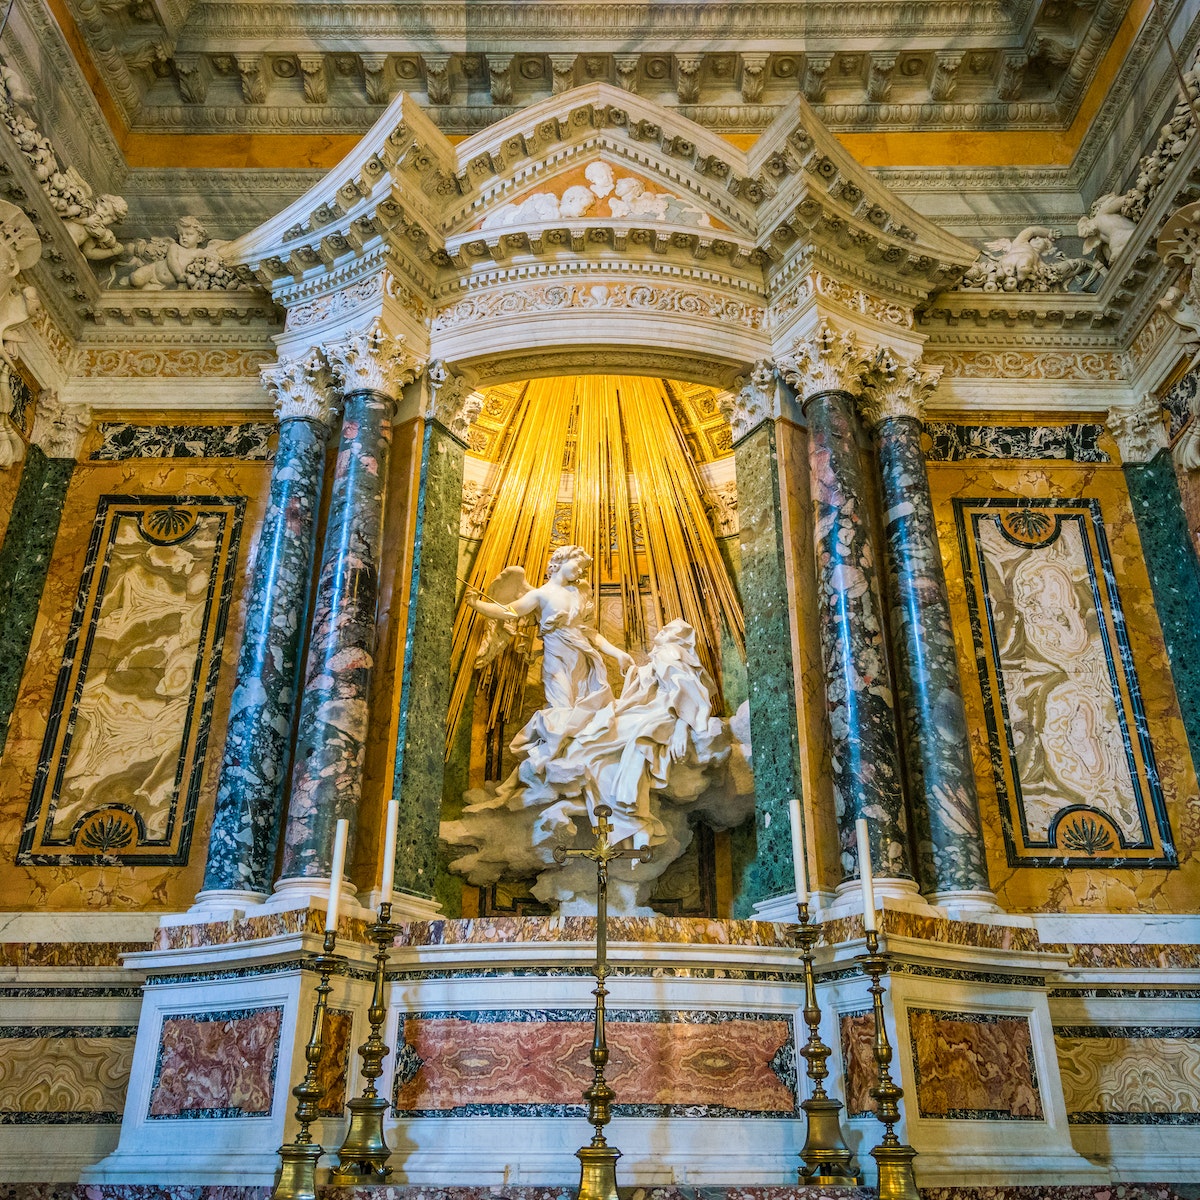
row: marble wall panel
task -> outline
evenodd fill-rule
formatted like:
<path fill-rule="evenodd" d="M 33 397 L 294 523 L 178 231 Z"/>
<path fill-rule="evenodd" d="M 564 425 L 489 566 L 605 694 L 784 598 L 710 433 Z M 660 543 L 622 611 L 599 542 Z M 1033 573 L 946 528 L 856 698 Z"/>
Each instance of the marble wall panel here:
<path fill-rule="evenodd" d="M 1098 445 L 1105 432 L 1104 425 L 1083 423 L 1055 426 L 1019 425 L 972 425 L 931 421 L 924 426 L 930 440 L 926 455 L 930 461 L 957 461 L 967 459 L 1057 459 L 1081 462 L 1107 463 L 1111 457 Z"/>
<path fill-rule="evenodd" d="M 500 1010 L 492 1011 L 432 1012 L 402 1018 L 393 1089 L 394 1106 L 400 1116 L 556 1115 L 583 1112 L 582 1093 L 593 1077 L 588 1055 L 593 1033 L 591 1013 L 578 1010 Z M 796 1057 L 791 1014 L 649 1010 L 610 1011 L 606 1029 L 611 1058 L 606 1077 L 616 1096 L 614 1116 L 731 1116 L 773 1118 L 797 1116 Z"/>
<path fill-rule="evenodd" d="M 146 1119 L 232 1118 L 267 1115 L 271 1112 L 283 1014 L 283 1006 L 266 1007 L 165 1016 L 162 1023 Z"/>
<path fill-rule="evenodd" d="M 873 1052 L 875 1029 L 873 1009 L 856 1010 L 839 1014 L 839 1036 L 843 1069 L 843 1091 L 847 1117 L 874 1115 L 877 1106 L 869 1091 L 878 1083 L 878 1069 Z"/>
<path fill-rule="evenodd" d="M 45 1125 L 84 1124 L 120 1124 L 132 1062 L 136 1027 L 94 1026 L 0 1026 L 0 1124 Z"/>
<path fill-rule="evenodd" d="M 1032 1036 L 1027 1016 L 1020 1015 L 952 1012 L 921 1008 L 907 1008 L 919 1116 L 924 1118 L 1029 1121 L 1045 1120 L 1033 1052 Z"/>
<path fill-rule="evenodd" d="M 1090 498 L 1070 502 L 1033 497 L 1019 501 L 985 498 L 954 501 L 997 791 L 1005 806 L 1003 822 L 1009 865 L 1174 866 L 1176 856 L 1098 502 Z"/>
<path fill-rule="evenodd" d="M 0 872 L 0 909 L 62 911 L 112 909 L 182 910 L 190 904 L 202 878 L 205 843 L 242 620 L 244 564 L 260 522 L 270 477 L 266 461 L 130 460 L 121 462 L 80 462 L 71 477 L 0 767 L 0 850 L 9 865 Z M 92 852 L 91 861 L 15 861 L 25 827 L 71 631 L 102 496 L 135 496 L 151 510 L 171 508 L 170 497 L 223 497 L 245 506 L 237 564 L 229 544 L 221 565 L 229 581 L 231 602 L 223 655 L 208 658 L 219 673 L 204 680 L 212 700 L 207 722 L 196 722 L 187 735 L 193 750 L 206 740 L 208 754 L 193 753 L 189 762 L 200 779 L 194 798 L 195 824 L 187 862 L 136 865 Z M 172 830 L 171 853 L 179 858 L 181 827 Z M 104 772 L 114 791 L 123 785 L 121 772 Z M 163 583 L 173 600 L 180 581 L 173 578 Z M 139 658 L 130 666 L 140 672 L 148 665 Z M 180 785 L 183 793 L 196 783 L 194 776 Z M 172 547 L 158 547 L 155 553 L 174 554 Z M 64 856 L 69 849 L 59 845 L 52 852 Z M 163 647 L 154 648 L 146 638 L 149 652 L 161 654 Z M 94 576 L 93 596 L 99 588 L 99 571 Z M 128 589 L 128 598 L 136 601 L 136 589 Z"/>
<path fill-rule="evenodd" d="M 1200 907 L 1200 813 L 1192 800 L 1200 790 L 1192 765 L 1124 476 L 1116 464 L 986 462 L 928 463 L 949 592 L 992 884 L 1003 907 L 1011 911 L 1196 912 Z M 980 676 L 953 500 L 993 498 L 1016 507 L 1021 500 L 1096 501 L 1107 547 L 1113 587 L 1123 614 L 1134 676 L 1140 689 L 1148 743 L 1157 768 L 1163 808 L 1178 858 L 1179 867 L 1094 867 L 1086 861 L 1065 869 L 1061 863 L 1039 866 L 1010 863 L 1004 822 L 1010 812 L 1008 796 L 999 796 L 990 752 L 984 696 L 987 683 Z"/>
<path fill-rule="evenodd" d="M 188 858 L 245 506 L 242 496 L 105 496 L 100 498 L 34 782 L 17 862 L 28 864 L 185 864 Z"/>
<path fill-rule="evenodd" d="M 350 1071 L 351 1043 L 354 1014 L 350 1011 L 330 1008 L 326 1010 L 322 1028 L 322 1053 L 318 1062 L 316 1082 L 321 1091 L 321 1098 L 318 1103 L 319 1114 L 323 1116 L 342 1116 L 347 1100 L 347 1083 Z"/>
<path fill-rule="evenodd" d="M 230 458 L 252 460 L 265 460 L 270 456 L 272 439 L 276 430 L 274 422 L 240 422 L 225 424 L 174 424 L 148 425 L 125 421 L 98 422 L 92 436 L 93 445 L 88 456 L 91 461 L 118 461 L 141 458 L 188 459 Z"/>
<path fill-rule="evenodd" d="M 1196 1098 L 1200 1093 L 1200 1026 L 1055 1026 L 1054 1034 L 1069 1121 L 1074 1124 L 1169 1125 L 1200 1124 Z"/>

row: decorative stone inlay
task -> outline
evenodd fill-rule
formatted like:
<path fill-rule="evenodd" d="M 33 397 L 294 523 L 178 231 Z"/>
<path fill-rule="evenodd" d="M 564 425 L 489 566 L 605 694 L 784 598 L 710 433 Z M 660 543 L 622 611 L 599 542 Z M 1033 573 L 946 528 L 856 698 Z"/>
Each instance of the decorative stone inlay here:
<path fill-rule="evenodd" d="M 297 419 L 316 421 L 327 426 L 331 425 L 336 407 L 331 400 L 328 388 L 328 371 L 315 351 L 304 358 L 281 357 L 277 364 L 262 368 L 261 375 L 263 384 L 275 401 L 275 415 L 280 422 Z"/>
<path fill-rule="evenodd" d="M 857 334 L 852 330 L 840 331 L 823 319 L 814 334 L 796 340 L 790 353 L 779 360 L 779 368 L 783 377 L 802 399 L 828 392 L 839 391 L 858 395 L 861 391 L 864 376 L 870 365 L 870 352 L 860 344 Z"/>
<path fill-rule="evenodd" d="M 362 392 L 373 392 L 395 398 L 403 387 L 413 379 L 420 366 L 420 360 L 403 346 L 402 339 L 389 334 L 375 321 L 369 329 L 352 334 L 343 341 L 325 346 L 325 354 L 332 370 L 339 380 L 343 394 L 347 396 Z"/>
<path fill-rule="evenodd" d="M 718 404 L 723 415 L 731 426 L 734 442 L 739 440 L 763 422 L 779 415 L 778 380 L 774 363 L 769 360 L 759 360 L 748 375 L 737 380 L 738 390 L 734 392 L 723 392 L 718 397 Z"/>
<path fill-rule="evenodd" d="M 44 389 L 39 396 L 35 412 L 31 442 L 41 448 L 48 458 L 77 459 L 85 433 L 91 421 L 90 409 L 85 404 L 63 404 L 54 389 Z"/>
<path fill-rule="evenodd" d="M 430 390 L 429 417 L 437 421 L 461 441 L 467 441 L 470 428 L 483 410 L 483 397 L 474 390 L 467 379 L 451 372 L 444 362 L 439 360 L 430 364 L 427 370 Z"/>
<path fill-rule="evenodd" d="M 923 420 L 926 404 L 940 381 L 944 368 L 940 367 L 930 368 L 922 366 L 920 358 L 909 360 L 897 355 L 890 347 L 882 347 L 874 366 L 864 380 L 864 391 L 859 403 L 861 416 L 869 429 L 887 420 L 902 417 L 910 417 L 918 421 Z"/>
<path fill-rule="evenodd" d="M 1114 406 L 1109 409 L 1107 419 L 1108 428 L 1117 443 L 1123 463 L 1144 463 L 1149 461 L 1169 444 L 1160 402 L 1148 392 L 1135 407 Z"/>

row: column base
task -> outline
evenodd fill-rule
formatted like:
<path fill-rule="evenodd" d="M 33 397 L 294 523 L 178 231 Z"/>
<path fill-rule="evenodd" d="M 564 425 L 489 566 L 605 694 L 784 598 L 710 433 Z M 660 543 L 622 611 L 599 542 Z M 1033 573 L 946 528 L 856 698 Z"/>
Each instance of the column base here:
<path fill-rule="evenodd" d="M 310 877 L 290 877 L 276 881 L 273 894 L 265 900 L 261 910 L 265 912 L 279 912 L 305 908 L 314 910 L 327 911 L 328 905 L 330 878 Z M 339 911 L 344 915 L 372 919 L 374 915 L 360 905 L 357 890 L 349 881 L 343 880 L 341 884 L 342 903 Z"/>
<path fill-rule="evenodd" d="M 443 915 L 440 905 L 436 900 L 423 896 L 397 890 L 392 895 L 392 922 L 434 920 Z M 372 889 L 364 899 L 365 906 L 377 911 L 381 894 L 378 889 Z"/>
<path fill-rule="evenodd" d="M 994 893 L 987 889 L 942 890 L 928 895 L 929 902 L 937 907 L 945 909 L 948 916 L 954 919 L 971 920 L 985 920 L 989 917 L 999 917 L 1007 919 L 1008 915 L 1000 906 Z"/>
<path fill-rule="evenodd" d="M 796 923 L 798 919 L 797 893 L 791 892 L 761 900 L 753 905 L 753 919 L 778 923 Z M 816 921 L 822 920 L 834 902 L 834 893 L 826 891 L 815 891 L 808 894 L 810 920 Z"/>
<path fill-rule="evenodd" d="M 884 908 L 898 909 L 929 917 L 944 916 L 920 892 L 916 882 L 908 879 L 875 877 L 874 882 L 874 894 L 878 911 Z M 821 920 L 863 914 L 862 888 L 856 878 L 839 885 L 834 895 L 833 904 L 821 912 Z"/>
<path fill-rule="evenodd" d="M 162 927 L 167 927 L 241 918 L 248 910 L 261 907 L 268 898 L 267 894 L 243 889 L 210 889 L 198 892 L 193 903 L 186 912 L 164 915 L 159 922 Z"/>

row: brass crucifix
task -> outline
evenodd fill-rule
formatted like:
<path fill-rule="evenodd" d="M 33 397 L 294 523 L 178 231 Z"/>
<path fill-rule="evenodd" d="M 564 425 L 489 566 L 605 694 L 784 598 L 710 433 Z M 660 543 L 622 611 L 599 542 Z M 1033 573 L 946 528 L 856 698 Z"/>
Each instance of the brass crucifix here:
<path fill-rule="evenodd" d="M 570 857 L 586 857 L 596 862 L 597 876 L 596 956 L 593 974 L 597 981 L 595 990 L 594 1034 L 590 1057 L 594 1072 L 592 1083 L 582 1094 L 588 1105 L 588 1119 L 595 1131 L 590 1143 L 575 1154 L 581 1162 L 581 1178 L 578 1200 L 618 1200 L 615 1165 L 621 1151 L 608 1145 L 602 1128 L 611 1120 L 611 1109 L 615 1094 L 606 1082 L 605 1069 L 609 1057 L 605 1035 L 605 1000 L 608 994 L 605 983 L 609 970 L 607 963 L 607 905 L 608 865 L 613 859 L 630 858 L 645 861 L 652 855 L 649 848 L 616 849 L 609 841 L 612 825 L 607 821 L 612 811 L 608 805 L 600 804 L 595 808 L 594 846 L 578 850 L 556 845 L 553 854 L 555 861 L 562 865 Z"/>

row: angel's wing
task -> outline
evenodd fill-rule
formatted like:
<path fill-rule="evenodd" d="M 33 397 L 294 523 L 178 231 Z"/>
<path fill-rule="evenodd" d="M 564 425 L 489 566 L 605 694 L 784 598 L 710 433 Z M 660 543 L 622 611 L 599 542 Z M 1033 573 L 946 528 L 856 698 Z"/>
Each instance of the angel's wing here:
<path fill-rule="evenodd" d="M 1011 249 L 1013 244 L 1011 239 L 1005 238 L 995 240 L 984 243 L 985 249 L 994 254 L 999 255 L 1005 254 Z"/>
<path fill-rule="evenodd" d="M 517 620 L 503 621 L 487 620 L 483 636 L 474 664 L 476 670 L 482 669 L 495 659 L 511 644 L 517 628 Z M 490 585 L 485 598 L 508 606 L 531 589 L 523 566 L 511 566 L 504 569 Z"/>

